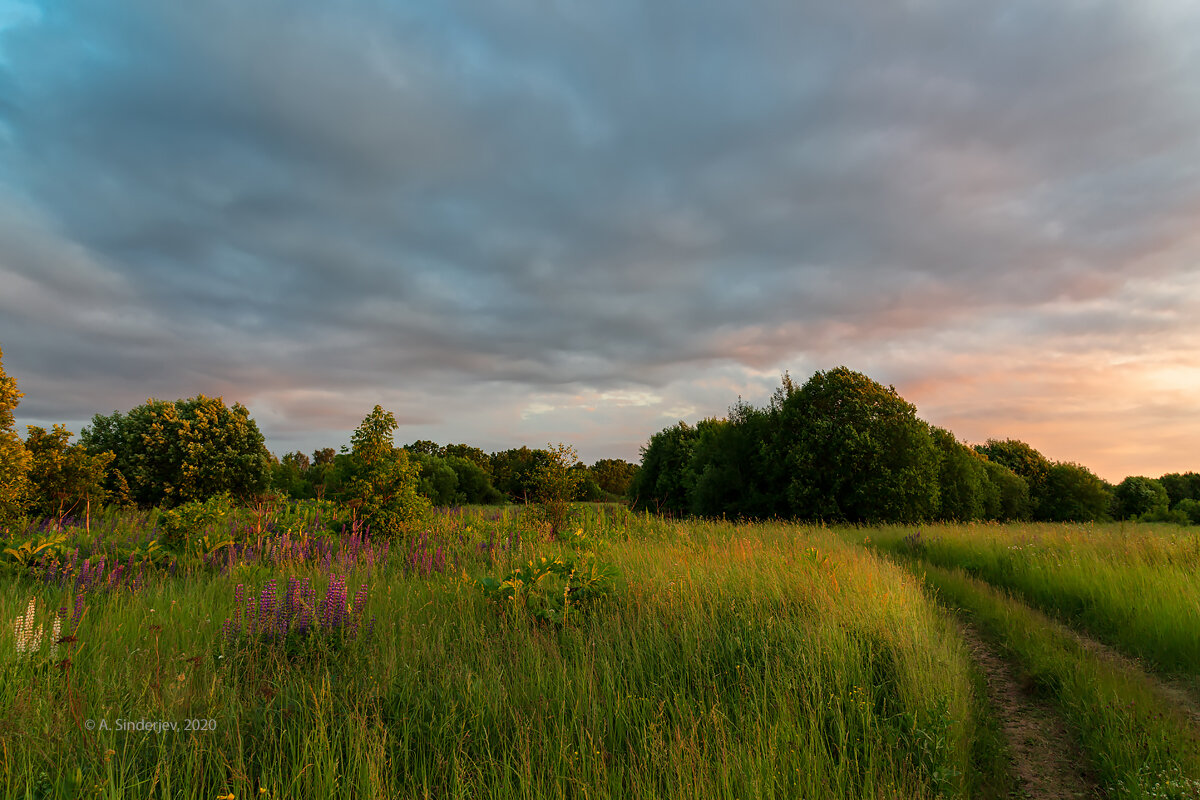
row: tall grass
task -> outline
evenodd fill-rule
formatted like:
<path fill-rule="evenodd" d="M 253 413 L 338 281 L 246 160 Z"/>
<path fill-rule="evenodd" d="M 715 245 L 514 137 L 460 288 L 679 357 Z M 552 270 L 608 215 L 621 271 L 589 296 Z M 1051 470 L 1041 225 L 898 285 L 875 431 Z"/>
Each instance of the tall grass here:
<path fill-rule="evenodd" d="M 1200 608 L 1200 530 L 1165 525 L 1119 524 L 1102 525 L 996 524 L 942 525 L 923 528 L 887 527 L 858 533 L 883 550 L 916 554 L 929 563 L 948 568 L 958 568 L 993 585 L 1014 591 L 1029 603 L 1088 632 L 1129 655 L 1142 658 L 1158 670 L 1200 676 L 1200 641 L 1196 621 Z"/>
<path fill-rule="evenodd" d="M 906 573 L 819 530 L 780 525 L 669 523 L 602 506 L 585 512 L 567 545 L 546 544 L 516 512 L 465 511 L 430 520 L 426 540 L 454 547 L 455 571 L 413 569 L 408 542 L 392 549 L 389 562 L 350 580 L 351 590 L 369 579 L 371 595 L 363 614 L 377 619 L 372 635 L 324 634 L 301 648 L 222 636 L 237 583 L 245 580 L 247 597 L 276 575 L 310 579 L 319 595 L 331 577 L 322 567 L 289 565 L 286 572 L 185 570 L 151 579 L 137 591 L 90 592 L 78 633 L 53 657 L 17 658 L 11 641 L 0 635 L 0 794 L 6 797 L 200 798 L 235 797 L 908 797 L 959 796 L 980 788 L 973 764 L 979 709 L 968 658 L 943 617 Z M 515 603 L 491 603 L 470 578 L 504 574 L 515 562 L 559 553 L 566 546 L 612 564 L 622 575 L 606 598 L 573 611 L 566 626 L 538 622 Z M 36 592 L 43 608 L 74 605 L 68 590 L 22 578 L 0 584 L 0 622 L 15 619 Z M 210 730 L 156 732 L 116 730 L 128 721 L 213 720 Z M 523 530 L 513 550 L 493 545 Z"/>
<path fill-rule="evenodd" d="M 930 567 L 920 567 L 926 580 L 945 602 L 960 608 L 991 638 L 1003 646 L 1029 673 L 1037 685 L 1059 704 L 1111 796 L 1134 798 L 1200 798 L 1200 740 L 1186 716 L 1178 712 L 1169 698 L 1162 696 L 1143 672 L 1101 659 L 1081 646 L 1076 639 L 1049 619 L 1003 593 L 958 571 Z"/>

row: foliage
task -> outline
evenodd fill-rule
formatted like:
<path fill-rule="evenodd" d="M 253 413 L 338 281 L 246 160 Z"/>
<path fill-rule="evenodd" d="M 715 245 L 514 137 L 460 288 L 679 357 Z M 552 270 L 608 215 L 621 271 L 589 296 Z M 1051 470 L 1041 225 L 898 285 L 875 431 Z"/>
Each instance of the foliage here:
<path fill-rule="evenodd" d="M 798 390 L 787 395 L 776 410 L 780 423 L 776 426 L 777 436 L 783 437 L 774 449 L 785 454 L 789 478 L 787 496 L 794 516 L 806 519 L 846 520 L 851 522 L 916 521 L 931 518 L 938 509 L 938 454 L 927 425 L 916 417 L 916 408 L 902 399 L 892 387 L 884 387 L 862 374 L 842 367 L 815 374 Z"/>
<path fill-rule="evenodd" d="M 51 433 L 37 426 L 28 426 L 28 436 L 25 445 L 31 457 L 29 477 L 32 489 L 31 509 L 36 514 L 61 520 L 69 514 L 89 513 L 93 501 L 100 505 L 106 501 L 108 493 L 102 485 L 109 465 L 115 457 L 110 451 L 92 455 L 80 444 L 69 445 L 71 434 L 63 425 L 54 425 Z"/>
<path fill-rule="evenodd" d="M 1200 525 L 1200 500 L 1188 498 L 1179 501 L 1175 506 L 1173 510 L 1184 515 L 1189 523 L 1193 525 Z"/>
<path fill-rule="evenodd" d="M 28 474 L 30 466 L 30 456 L 21 439 L 14 429 L 14 412 L 23 394 L 17 390 L 17 380 L 6 375 L 2 363 L 3 354 L 0 350 L 0 523 L 21 513 L 29 491 Z"/>
<path fill-rule="evenodd" d="M 403 449 L 409 453 L 409 458 L 421 467 L 419 492 L 435 506 L 449 506 L 467 504 L 494 504 L 503 501 L 503 495 L 492 485 L 489 475 L 476 461 L 457 455 L 440 456 L 413 449 L 411 445 Z"/>
<path fill-rule="evenodd" d="M 1015 439 L 998 440 L 989 438 L 984 445 L 976 445 L 975 449 L 991 461 L 1006 467 L 1025 481 L 1032 513 L 1038 518 L 1045 518 L 1042 506 L 1046 499 L 1048 489 L 1047 482 L 1051 466 L 1050 461 L 1038 451 L 1026 443 Z"/>
<path fill-rule="evenodd" d="M 309 471 L 312 466 L 312 460 L 301 451 L 292 451 L 272 463 L 270 470 L 270 486 L 273 491 L 295 499 L 312 499 L 317 496 L 309 476 Z"/>
<path fill-rule="evenodd" d="M 419 467 L 420 480 L 417 491 L 435 506 L 450 506 L 458 503 L 458 476 L 442 457 L 415 452 L 410 452 L 409 460 Z"/>
<path fill-rule="evenodd" d="M 568 624 L 572 614 L 584 611 L 595 602 L 612 594 L 615 589 L 617 573 L 613 566 L 598 561 L 593 557 L 578 559 L 543 556 L 511 571 L 502 579 L 491 577 L 467 580 L 477 586 L 488 599 L 517 607 L 536 620 L 562 625 Z"/>
<path fill-rule="evenodd" d="M 352 435 L 351 476 L 344 491 L 345 497 L 357 510 L 358 517 L 377 535 L 396 537 L 428 508 L 428 500 L 419 494 L 420 466 L 410 460 L 406 451 L 393 447 L 393 431 L 398 427 L 394 416 L 377 404 Z"/>
<path fill-rule="evenodd" d="M 1182 501 L 1190 499 L 1200 501 L 1200 474 L 1193 472 L 1185 473 L 1171 473 L 1163 475 L 1158 479 L 1167 493 L 1170 507 L 1174 508 Z"/>
<path fill-rule="evenodd" d="M 179 552 L 197 553 L 209 555 L 221 547 L 234 544 L 236 539 L 235 529 L 230 523 L 234 521 L 236 514 L 235 507 L 229 494 L 210 496 L 203 501 L 190 501 L 159 513 L 157 521 L 164 543 Z"/>
<path fill-rule="evenodd" d="M 81 435 L 81 443 L 93 454 L 112 452 L 116 456 L 112 466 L 128 484 L 132 499 L 142 505 L 170 505 L 207 498 L 225 492 L 244 500 L 261 493 L 267 487 L 269 456 L 261 433 L 245 407 L 237 403 L 228 408 L 222 399 L 200 395 L 186 400 L 164 401 L 151 399 L 126 414 L 96 415 Z M 114 473 L 109 479 L 108 488 L 112 489 L 118 478 Z"/>
<path fill-rule="evenodd" d="M 54 556 L 62 552 L 67 540 L 67 536 L 62 530 L 27 540 L 13 547 L 5 547 L 3 552 L 7 560 L 19 567 L 26 568 L 36 564 L 42 559 Z"/>
<path fill-rule="evenodd" d="M 763 445 L 770 432 L 770 415 L 739 400 L 729 411 L 727 420 L 704 420 L 697 427 L 698 438 L 693 447 L 685 478 L 688 487 L 692 514 L 714 517 L 723 515 L 735 518 L 764 518 L 778 513 L 778 491 L 772 491 L 769 485 L 770 477 L 764 468 Z"/>
<path fill-rule="evenodd" d="M 638 469 L 636 465 L 622 459 L 599 459 L 588 468 L 592 477 L 602 491 L 609 494 L 623 497 L 627 494 L 629 487 Z"/>
<path fill-rule="evenodd" d="M 517 502 L 531 502 L 536 500 L 536 473 L 548 456 L 545 450 L 522 447 L 493 453 L 490 459 L 492 481 L 495 488 Z"/>
<path fill-rule="evenodd" d="M 565 530 L 571 513 L 570 503 L 575 499 L 585 473 L 574 468 L 579 464 L 578 455 L 572 446 L 560 443 L 547 446 L 545 458 L 534 473 L 534 485 L 541 518 L 550 525 L 551 536 L 559 537 Z"/>
<path fill-rule="evenodd" d="M 474 464 L 490 476 L 492 467 L 492 458 L 481 449 L 464 443 L 450 444 L 443 446 L 429 440 L 419 440 L 405 446 L 404 449 L 413 454 L 420 454 L 445 459 L 464 459 Z"/>
<path fill-rule="evenodd" d="M 634 508 L 653 510 L 660 513 L 687 513 L 690 509 L 685 471 L 691 459 L 692 452 L 699 435 L 698 430 L 681 421 L 676 425 L 666 428 L 652 436 L 647 445 L 641 448 L 642 459 L 640 468 L 628 488 Z"/>
<path fill-rule="evenodd" d="M 1119 519 L 1129 519 L 1156 512 L 1167 510 L 1169 503 L 1168 493 L 1160 481 L 1140 476 L 1129 476 L 1116 486 L 1113 492 L 1113 515 Z"/>
<path fill-rule="evenodd" d="M 1032 509 L 1028 485 L 1026 481 L 1005 465 L 985 459 L 984 465 L 988 478 L 984 499 L 984 517 L 993 520 L 1024 520 L 1030 517 Z"/>
<path fill-rule="evenodd" d="M 942 428 L 932 427 L 931 434 L 940 456 L 938 479 L 940 500 L 938 518 L 943 520 L 968 521 L 982 518 L 988 510 L 986 501 L 995 490 L 991 483 L 984 459 L 972 449 L 956 440 L 952 433 Z"/>
<path fill-rule="evenodd" d="M 1083 522 L 1103 520 L 1108 517 L 1112 499 L 1112 495 L 1107 485 L 1087 468 L 1077 464 L 1060 462 L 1052 465 L 1046 476 L 1045 493 L 1039 505 L 1040 516 L 1049 521 L 1068 521 Z"/>
<path fill-rule="evenodd" d="M 482 467 L 477 459 L 459 455 L 449 454 L 443 458 L 448 466 L 454 471 L 457 478 L 458 491 L 456 501 L 461 504 L 496 504 L 502 502 L 504 497 L 492 484 L 488 471 Z"/>

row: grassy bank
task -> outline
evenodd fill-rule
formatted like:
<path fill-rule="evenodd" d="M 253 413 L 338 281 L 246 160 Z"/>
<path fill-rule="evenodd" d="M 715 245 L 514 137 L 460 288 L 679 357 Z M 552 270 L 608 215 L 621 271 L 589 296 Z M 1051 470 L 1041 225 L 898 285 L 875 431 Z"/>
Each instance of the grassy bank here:
<path fill-rule="evenodd" d="M 924 562 L 947 568 L 958 568 L 993 585 L 1013 591 L 1030 604 L 1085 631 L 1130 656 L 1139 657 L 1159 671 L 1200 677 L 1200 639 L 1195 618 L 1200 607 L 1200 530 L 1169 525 L 1115 523 L 1106 525 L 992 524 L 886 527 L 859 532 L 876 547 L 891 552 L 919 556 Z"/>
<path fill-rule="evenodd" d="M 977 771 L 980 711 L 969 660 L 940 612 L 905 572 L 823 532 L 786 525 L 668 523 L 612 509 L 590 509 L 566 543 L 549 543 L 516 512 L 470 511 L 440 514 L 419 535 L 370 556 L 262 543 L 233 560 L 149 571 L 139 584 L 104 586 L 17 577 L 0 586 L 0 616 L 11 621 L 37 596 L 36 626 L 48 627 L 57 607 L 75 640 L 18 653 L 11 625 L 0 636 L 0 792 L 9 797 L 658 797 L 923 797 L 972 795 L 988 781 Z M 263 617 L 262 607 L 301 607 L 311 597 L 312 624 L 301 636 L 299 617 Z M 132 721 L 176 723 L 173 731 L 118 730 Z M 342 616 L 327 624 L 318 619 L 340 604 Z"/>
<path fill-rule="evenodd" d="M 1140 798 L 1200 798 L 1200 740 L 1186 716 L 1178 711 L 1170 699 L 1157 691 L 1153 682 L 1136 668 L 1115 664 L 1092 654 L 1059 625 L 1004 593 L 959 571 L 920 564 L 913 565 L 944 602 L 962 610 L 967 618 L 1004 649 L 1028 672 L 1035 684 L 1059 705 L 1110 796 Z"/>

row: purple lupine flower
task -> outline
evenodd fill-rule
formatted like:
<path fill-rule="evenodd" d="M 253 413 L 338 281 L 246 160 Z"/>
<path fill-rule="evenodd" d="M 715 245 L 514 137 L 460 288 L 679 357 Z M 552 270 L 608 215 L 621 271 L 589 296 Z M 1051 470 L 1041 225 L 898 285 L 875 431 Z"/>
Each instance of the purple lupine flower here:
<path fill-rule="evenodd" d="M 82 595 L 76 594 L 74 602 L 74 607 L 71 619 L 71 623 L 70 634 L 74 636 L 78 628 L 85 609 Z"/>
<path fill-rule="evenodd" d="M 260 594 L 257 605 L 257 622 L 256 627 L 265 634 L 270 633 L 274 626 L 274 618 L 276 610 L 276 579 L 271 579 L 265 585 Z"/>

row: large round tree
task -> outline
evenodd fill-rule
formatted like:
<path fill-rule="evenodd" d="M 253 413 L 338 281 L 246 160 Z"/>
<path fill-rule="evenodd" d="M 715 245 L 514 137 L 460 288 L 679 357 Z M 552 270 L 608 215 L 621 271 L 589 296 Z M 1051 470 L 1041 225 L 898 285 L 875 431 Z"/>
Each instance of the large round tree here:
<path fill-rule="evenodd" d="M 784 455 L 790 480 L 786 492 L 795 517 L 860 522 L 915 521 L 931 518 L 939 508 L 939 455 L 927 424 L 916 417 L 916 408 L 899 396 L 894 387 L 879 384 L 863 374 L 842 367 L 815 374 L 799 390 L 784 394 L 779 402 L 777 435 L 784 437 L 772 450 Z"/>
<path fill-rule="evenodd" d="M 223 399 L 200 395 L 186 400 L 164 401 L 151 399 L 126 414 L 96 415 L 80 439 L 91 453 L 114 452 L 113 467 L 128 484 L 131 497 L 141 505 L 169 505 L 204 499 L 225 492 L 243 500 L 266 490 L 271 458 L 258 427 L 243 405 L 225 406 Z"/>

